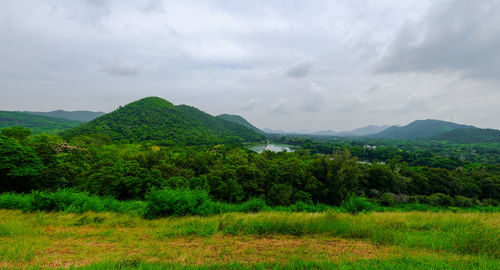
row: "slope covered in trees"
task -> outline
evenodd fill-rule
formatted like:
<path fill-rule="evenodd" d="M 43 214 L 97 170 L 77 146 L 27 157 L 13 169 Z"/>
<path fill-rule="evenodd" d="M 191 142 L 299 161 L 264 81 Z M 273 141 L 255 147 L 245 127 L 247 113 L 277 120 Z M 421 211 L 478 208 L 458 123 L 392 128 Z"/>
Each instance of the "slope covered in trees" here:
<path fill-rule="evenodd" d="M 101 112 L 83 111 L 71 111 L 57 110 L 55 111 L 45 112 L 41 112 L 23 111 L 26 113 L 37 115 L 39 115 L 59 118 L 78 121 L 85 122 L 91 121 L 92 120 L 105 114 L 105 113 Z"/>
<path fill-rule="evenodd" d="M 35 133 L 57 133 L 62 131 L 76 126 L 83 122 L 77 121 L 64 119 L 45 116 L 37 115 L 30 114 L 22 112 L 6 111 L 0 111 L 0 128 L 15 126 L 30 128 Z"/>
<path fill-rule="evenodd" d="M 472 129 L 470 128 L 462 128 L 460 129 L 456 129 L 439 135 L 433 138 L 433 139 L 442 141 L 446 141 L 456 143 L 461 143 L 465 144 L 472 143 L 496 143 L 500 142 L 500 130 L 490 129 L 482 129 L 476 128 Z"/>
<path fill-rule="evenodd" d="M 438 120 L 426 119 L 428 120 L 418 120 L 411 123 L 405 126 L 400 127 L 398 126 L 393 126 L 375 134 L 370 135 L 368 136 L 373 138 L 396 139 L 404 139 L 402 140 L 410 139 L 427 138 L 435 136 L 455 129 L 464 128 L 476 128 L 472 126 L 458 124 L 450 122 Z"/>
<path fill-rule="evenodd" d="M 110 113 L 62 133 L 66 137 L 72 137 L 81 135 L 102 134 L 109 136 L 113 141 L 130 142 L 154 141 L 164 145 L 190 145 L 220 143 L 228 143 L 246 141 L 255 141 L 262 140 L 264 136 L 244 126 L 211 116 L 193 107 L 182 105 L 176 106 L 166 100 L 156 97 L 149 97 L 131 103 Z"/>
<path fill-rule="evenodd" d="M 245 119 L 242 117 L 238 115 L 222 114 L 215 117 L 217 117 L 217 118 L 232 122 L 239 124 L 256 131 L 260 133 L 264 133 L 262 131 L 253 125 Z"/>

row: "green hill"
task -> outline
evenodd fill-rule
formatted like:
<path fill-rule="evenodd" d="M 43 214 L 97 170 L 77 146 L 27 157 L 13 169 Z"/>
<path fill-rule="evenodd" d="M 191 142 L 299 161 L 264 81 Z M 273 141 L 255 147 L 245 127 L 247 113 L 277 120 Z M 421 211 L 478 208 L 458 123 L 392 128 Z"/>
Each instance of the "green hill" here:
<path fill-rule="evenodd" d="M 439 135 L 452 130 L 462 128 L 476 128 L 472 126 L 458 124 L 439 120 L 433 120 L 429 119 L 427 120 L 418 120 L 411 123 L 405 126 L 400 127 L 398 126 L 393 126 L 375 134 L 369 135 L 369 137 L 374 138 L 396 139 L 400 139 L 405 140 L 410 139 L 427 138 Z"/>
<path fill-rule="evenodd" d="M 235 123 L 242 125 L 255 131 L 261 133 L 263 133 L 263 131 L 252 125 L 252 124 L 242 117 L 238 115 L 222 114 L 215 117 L 221 119 Z"/>
<path fill-rule="evenodd" d="M 90 121 L 96 118 L 105 114 L 105 113 L 101 112 L 83 111 L 73 111 L 55 110 L 57 111 L 45 112 L 41 112 L 23 111 L 26 113 L 38 115 L 60 118 L 77 121 L 86 122 Z"/>
<path fill-rule="evenodd" d="M 174 145 L 172 144 L 189 145 L 243 141 L 253 141 L 262 140 L 264 136 L 246 127 L 207 114 L 193 107 L 182 105 L 176 106 L 166 100 L 156 97 L 149 97 L 131 103 L 114 111 L 62 133 L 61 135 L 69 137 L 73 136 L 95 134 L 107 134 L 112 140 L 126 142 L 153 141 L 163 144 Z"/>
<path fill-rule="evenodd" d="M 433 139 L 441 141 L 447 141 L 449 142 L 466 144 L 469 143 L 500 143 L 500 130 L 490 129 L 468 128 L 462 128 L 449 131 L 439 135 L 432 138 Z"/>
<path fill-rule="evenodd" d="M 15 126 L 19 126 L 28 128 L 32 129 L 34 133 L 57 133 L 62 131 L 76 126 L 83 122 L 77 121 L 64 119 L 45 116 L 37 115 L 30 114 L 22 112 L 4 111 L 0 111 L 0 128 Z"/>

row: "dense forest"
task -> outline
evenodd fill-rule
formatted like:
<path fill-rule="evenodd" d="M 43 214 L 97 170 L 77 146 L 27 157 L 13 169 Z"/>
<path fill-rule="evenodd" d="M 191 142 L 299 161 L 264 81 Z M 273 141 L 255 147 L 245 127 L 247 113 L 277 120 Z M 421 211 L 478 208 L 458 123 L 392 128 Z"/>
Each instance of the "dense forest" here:
<path fill-rule="evenodd" d="M 16 127 L 3 129 L 0 138 L 0 192 L 29 192 L 33 190 L 54 190 L 70 188 L 122 200 L 142 199 L 153 189 L 198 189 L 206 191 L 216 201 L 238 203 L 254 198 L 260 198 L 270 205 L 287 205 L 298 202 L 338 205 L 353 195 L 367 197 L 384 205 L 411 202 L 448 206 L 498 205 L 500 198 L 500 166 L 498 160 L 498 146 L 484 151 L 477 149 L 473 155 L 456 153 L 455 147 L 426 148 L 418 144 L 407 145 L 407 149 L 401 149 L 397 143 L 377 147 L 364 145 L 357 141 L 322 140 L 307 138 L 268 138 L 272 140 L 301 145 L 300 149 L 294 153 L 265 151 L 259 154 L 246 150 L 241 143 L 219 145 L 216 140 L 212 144 L 185 146 L 161 146 L 151 142 L 121 143 L 113 142 L 107 135 L 85 135 L 68 138 L 45 134 L 32 135 L 29 129 Z"/>

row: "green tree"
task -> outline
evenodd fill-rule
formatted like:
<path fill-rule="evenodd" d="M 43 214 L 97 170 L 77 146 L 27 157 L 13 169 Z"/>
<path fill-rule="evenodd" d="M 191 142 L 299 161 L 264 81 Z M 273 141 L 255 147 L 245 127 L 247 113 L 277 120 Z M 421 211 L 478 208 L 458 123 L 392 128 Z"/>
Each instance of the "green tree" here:
<path fill-rule="evenodd" d="M 44 168 L 42 163 L 32 148 L 20 144 L 15 140 L 0 134 L 0 191 L 28 191 L 37 188 L 37 184 L 35 180 L 35 176 L 38 176 Z"/>

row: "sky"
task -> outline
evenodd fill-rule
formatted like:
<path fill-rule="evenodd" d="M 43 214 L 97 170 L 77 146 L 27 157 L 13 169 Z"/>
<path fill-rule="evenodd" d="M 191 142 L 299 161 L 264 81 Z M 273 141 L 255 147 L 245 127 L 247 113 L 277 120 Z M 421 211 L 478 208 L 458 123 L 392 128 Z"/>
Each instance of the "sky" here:
<path fill-rule="evenodd" d="M 177 104 L 191 105 L 213 115 L 224 113 L 241 115 L 258 127 L 291 131 L 302 130 L 348 130 L 368 125 L 403 125 L 418 119 L 438 119 L 500 130 L 500 0 L 376 0 L 319 0 L 299 1 L 289 0 L 215 1 L 123 0 L 1 0 L 0 5 L 0 110 L 29 110 L 33 111 L 70 110 L 112 111 L 120 106 L 147 96 L 158 96 Z"/>

